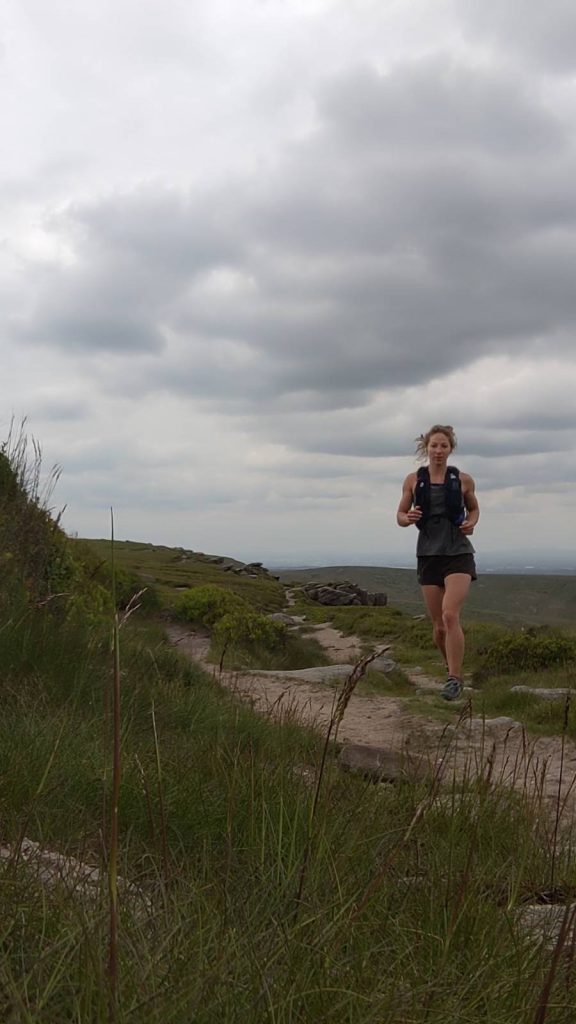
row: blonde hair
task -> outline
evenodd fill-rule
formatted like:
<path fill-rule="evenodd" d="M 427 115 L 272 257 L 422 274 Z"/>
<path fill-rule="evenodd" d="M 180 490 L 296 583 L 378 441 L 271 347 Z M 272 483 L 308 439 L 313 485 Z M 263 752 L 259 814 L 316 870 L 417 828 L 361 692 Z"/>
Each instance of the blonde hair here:
<path fill-rule="evenodd" d="M 441 433 L 445 435 L 449 442 L 451 447 L 451 452 L 457 447 L 457 441 L 454 429 L 451 425 L 447 425 L 435 424 L 424 434 L 419 435 L 415 440 L 416 446 L 416 456 L 418 460 L 425 460 L 427 457 L 427 449 L 431 436 L 437 433 Z"/>

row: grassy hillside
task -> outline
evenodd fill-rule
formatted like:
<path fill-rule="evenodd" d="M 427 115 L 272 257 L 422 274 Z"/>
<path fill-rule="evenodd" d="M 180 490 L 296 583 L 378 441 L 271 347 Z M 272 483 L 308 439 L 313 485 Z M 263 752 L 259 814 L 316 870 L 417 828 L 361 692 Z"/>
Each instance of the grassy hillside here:
<path fill-rule="evenodd" d="M 475 583 L 467 612 L 466 669 L 478 685 L 472 701 L 474 715 L 510 715 L 534 732 L 554 736 L 564 731 L 576 739 L 576 702 L 566 717 L 563 704 L 544 702 L 510 691 L 512 685 L 556 687 L 573 686 L 574 666 L 572 659 L 563 655 L 564 648 L 571 652 L 576 642 L 575 621 L 568 613 L 575 581 L 568 577 L 488 576 Z M 278 581 L 266 575 L 254 579 L 224 571 L 231 559 L 154 545 L 123 541 L 115 543 L 115 559 L 136 592 L 142 580 L 160 594 L 160 606 L 172 613 L 182 610 L 184 620 L 203 630 L 208 625 L 212 634 L 210 659 L 231 669 L 297 669 L 326 663 L 326 656 L 316 641 L 253 617 L 252 612 L 266 612 L 282 607 L 284 592 Z M 375 645 L 391 643 L 399 665 L 408 670 L 416 664 L 434 677 L 442 675 L 442 664 L 432 641 L 429 622 L 425 618 L 413 571 L 364 567 L 329 567 L 284 575 L 334 579 L 352 578 L 372 590 L 385 589 L 391 598 L 387 608 L 327 608 L 300 597 L 294 610 L 310 623 L 330 620 L 338 630 L 359 636 L 368 651 Z M 415 711 L 452 721 L 460 710 L 416 697 L 401 670 L 394 678 L 371 672 L 361 687 L 361 692 L 401 693 Z M 112 550 L 108 541 L 79 542 L 80 548 L 99 553 L 107 565 Z M 496 605 L 478 609 L 478 603 L 487 591 Z M 229 593 L 243 603 L 243 609 L 222 599 Z M 189 602 L 185 595 L 205 594 L 204 600 Z M 491 653 L 504 643 L 504 653 L 491 660 Z M 215 585 L 221 597 L 208 596 L 206 588 L 213 590 Z M 537 631 L 534 637 L 522 635 L 521 628 Z"/>
<path fill-rule="evenodd" d="M 569 842 L 559 842 L 552 824 L 504 787 L 437 775 L 381 787 L 339 770 L 332 747 L 323 761 L 322 739 L 300 725 L 285 706 L 281 722 L 263 719 L 169 646 L 161 628 L 140 611 L 126 619 L 113 607 L 107 556 L 98 545 L 70 544 L 39 499 L 22 458 L 0 452 L 0 547 L 4 564 L 0 580 L 0 801 L 2 829 L 0 868 L 0 1020 L 9 1024 L 316 1024 L 445 1024 L 462 1020 L 469 1024 L 568 1024 L 576 999 L 573 963 L 525 933 L 518 916 L 526 900 L 574 899 L 576 865 Z M 276 581 L 236 576 L 211 561 L 141 544 L 116 548 L 128 594 L 134 571 L 144 573 L 170 604 L 179 587 L 217 582 L 261 608 L 280 603 L 282 590 Z M 91 868 L 89 891 L 71 858 L 50 871 L 29 853 L 77 858 Z M 116 861 L 120 874 L 118 930 L 114 929 Z M 116 767 L 118 814 L 111 780 Z M 391 609 L 369 609 L 370 614 L 391 615 Z"/>
<path fill-rule="evenodd" d="M 115 557 L 118 567 L 141 578 L 143 583 L 157 587 L 165 604 L 171 607 L 182 589 L 207 584 L 223 586 L 247 600 L 256 607 L 271 611 L 280 609 L 284 603 L 283 583 L 301 584 L 310 581 L 351 580 L 367 590 L 387 592 L 390 604 L 412 614 L 419 614 L 423 611 L 420 593 L 414 570 L 363 566 L 335 566 L 279 572 L 280 584 L 272 576 L 252 578 L 225 570 L 228 566 L 239 567 L 241 563 L 227 556 L 217 556 L 154 544 L 128 541 L 115 541 Z M 559 575 L 507 575 L 487 574 L 481 576 L 472 586 L 465 610 L 467 619 L 515 625 L 576 624 L 576 577 Z M 101 560 L 109 564 L 111 553 L 110 540 L 80 540 Z"/>
<path fill-rule="evenodd" d="M 282 608 L 284 601 L 284 588 L 271 576 L 261 576 L 237 575 L 227 568 L 239 568 L 244 564 L 226 556 L 215 556 L 184 549 L 131 541 L 116 541 L 114 545 L 114 556 L 118 567 L 131 574 L 137 574 L 145 585 L 152 585 L 157 588 L 165 605 L 173 606 L 180 592 L 189 587 L 211 584 L 222 586 L 245 599 L 256 608 L 272 611 Z M 93 540 L 79 540 L 77 543 L 90 549 L 102 562 L 109 563 L 111 558 L 111 542 L 103 539 Z"/>
<path fill-rule="evenodd" d="M 465 614 L 468 619 L 514 624 L 576 624 L 576 576 L 506 575 L 487 574 L 480 577 L 472 586 L 466 605 Z M 370 591 L 385 591 L 391 604 L 416 615 L 422 611 L 422 602 L 414 570 L 359 566 L 331 566 L 320 568 L 284 571 L 279 574 L 283 582 L 301 584 L 310 581 L 350 580 Z"/>

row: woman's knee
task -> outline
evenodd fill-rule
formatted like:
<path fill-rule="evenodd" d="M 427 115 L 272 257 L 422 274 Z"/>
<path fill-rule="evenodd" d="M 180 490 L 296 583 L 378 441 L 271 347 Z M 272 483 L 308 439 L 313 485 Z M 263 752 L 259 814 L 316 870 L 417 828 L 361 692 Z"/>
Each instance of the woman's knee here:
<path fill-rule="evenodd" d="M 460 618 L 459 610 L 455 609 L 444 609 L 442 615 L 443 629 L 447 631 L 459 626 Z"/>

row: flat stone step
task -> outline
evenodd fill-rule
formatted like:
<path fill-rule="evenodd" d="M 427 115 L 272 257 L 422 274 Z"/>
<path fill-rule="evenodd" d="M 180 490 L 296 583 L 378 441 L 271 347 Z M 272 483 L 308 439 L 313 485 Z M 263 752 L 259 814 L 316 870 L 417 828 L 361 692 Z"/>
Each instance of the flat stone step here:
<path fill-rule="evenodd" d="M 490 733 L 496 733 L 504 735 L 516 729 L 522 729 L 521 723 L 509 717 L 503 716 L 491 718 L 475 717 L 461 721 L 458 726 L 450 724 L 447 728 L 450 733 L 460 732 L 465 733 L 473 733 L 480 736 L 483 732 Z"/>
<path fill-rule="evenodd" d="M 297 670 L 246 670 L 242 675 L 254 675 L 280 678 L 288 680 L 311 682 L 324 682 L 336 679 L 342 679 L 348 677 L 353 670 L 353 666 L 349 664 L 320 666 Z"/>

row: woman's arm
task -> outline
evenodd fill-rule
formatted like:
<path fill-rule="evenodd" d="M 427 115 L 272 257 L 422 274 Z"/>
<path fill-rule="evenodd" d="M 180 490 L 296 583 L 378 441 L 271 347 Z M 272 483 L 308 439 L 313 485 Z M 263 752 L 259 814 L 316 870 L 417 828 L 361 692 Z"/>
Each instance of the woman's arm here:
<path fill-rule="evenodd" d="M 479 506 L 475 491 L 475 484 L 473 478 L 466 474 L 461 474 L 461 478 L 463 495 L 463 499 L 467 514 L 465 520 L 460 527 L 461 532 L 467 535 L 472 535 L 475 526 L 478 522 L 480 513 Z"/>
<path fill-rule="evenodd" d="M 406 527 L 414 524 L 422 517 L 422 512 L 420 508 L 416 507 L 412 508 L 413 502 L 413 494 L 416 481 L 416 473 L 411 473 L 406 478 L 403 484 L 402 495 L 398 508 L 396 517 L 398 525 L 402 527 Z"/>

